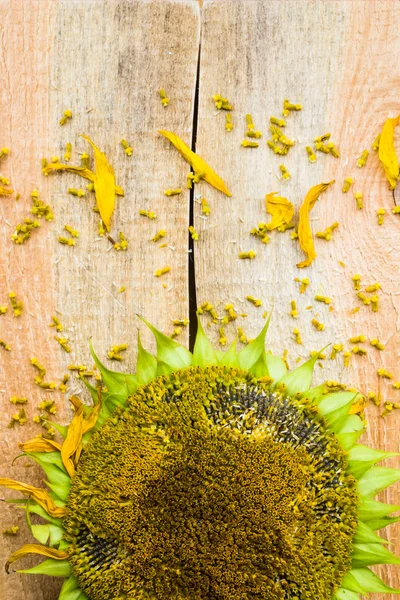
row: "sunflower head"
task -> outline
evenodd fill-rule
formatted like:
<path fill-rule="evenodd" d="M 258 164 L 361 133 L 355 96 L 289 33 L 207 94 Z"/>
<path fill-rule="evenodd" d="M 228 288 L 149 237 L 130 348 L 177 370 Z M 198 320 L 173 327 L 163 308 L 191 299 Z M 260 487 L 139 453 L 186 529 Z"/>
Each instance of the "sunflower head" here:
<path fill-rule="evenodd" d="M 133 376 L 107 370 L 93 352 L 104 382 L 100 391 L 90 387 L 95 405 L 89 408 L 73 398 L 75 414 L 68 428 L 58 427 L 64 441 L 59 445 L 36 438 L 22 445 L 24 451 L 45 469 L 50 491 L 40 490 L 12 480 L 0 480 L 4 485 L 21 491 L 30 498 L 25 507 L 32 532 L 43 545 L 30 544 L 10 556 L 9 563 L 32 551 L 49 558 L 28 572 L 66 577 L 59 600 L 125 600 L 132 599 L 177 600 L 189 597 L 200 600 L 249 600 L 255 598 L 270 600 L 355 600 L 362 593 L 391 590 L 368 567 L 375 564 L 399 562 L 375 532 L 397 518 L 388 516 L 400 507 L 375 502 L 374 495 L 400 478 L 400 471 L 374 466 L 388 455 L 357 444 L 364 423 L 352 412 L 358 396 L 351 392 L 330 393 L 324 385 L 309 389 L 316 356 L 291 373 L 283 361 L 264 350 L 268 322 L 258 337 L 238 354 L 234 345 L 225 353 L 215 353 L 200 324 L 193 354 L 149 325 L 157 340 L 157 356 L 150 355 L 139 342 L 137 371 Z M 29 515 L 34 512 L 46 520 L 45 527 L 30 524 Z"/>

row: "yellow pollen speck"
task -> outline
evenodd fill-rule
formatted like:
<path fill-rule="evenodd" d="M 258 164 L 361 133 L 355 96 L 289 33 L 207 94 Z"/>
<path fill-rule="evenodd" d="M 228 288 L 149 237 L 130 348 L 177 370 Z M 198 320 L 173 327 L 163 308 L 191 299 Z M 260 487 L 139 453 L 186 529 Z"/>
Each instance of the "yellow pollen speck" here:
<path fill-rule="evenodd" d="M 319 330 L 317 331 L 322 331 L 325 329 L 325 325 L 324 324 L 319 322 L 316 318 L 313 318 L 311 322 L 315 329 Z"/>
<path fill-rule="evenodd" d="M 167 107 L 170 101 L 166 94 L 165 90 L 163 89 L 159 89 L 159 94 L 161 101 L 163 107 Z"/>
<path fill-rule="evenodd" d="M 233 130 L 233 124 L 231 115 L 228 111 L 225 115 L 225 130 L 229 132 Z"/>
<path fill-rule="evenodd" d="M 256 253 L 253 251 L 251 250 L 247 252 L 240 252 L 238 256 L 241 259 L 253 259 L 256 257 Z"/>
<path fill-rule="evenodd" d="M 255 306 L 258 307 L 262 306 L 262 300 L 258 299 L 250 295 L 246 296 L 247 297 L 245 298 Z"/>
<path fill-rule="evenodd" d="M 343 185 L 342 190 L 343 193 L 347 193 L 348 192 L 350 188 L 353 183 L 353 179 L 351 177 L 347 177 L 349 178 L 346 178 Z"/>
<path fill-rule="evenodd" d="M 259 143 L 257 142 L 244 139 L 241 143 L 241 146 L 247 148 L 257 148 L 259 147 Z"/>
<path fill-rule="evenodd" d="M 385 347 L 377 338 L 374 338 L 370 340 L 370 344 L 378 349 L 378 350 L 383 351 Z"/>
<path fill-rule="evenodd" d="M 196 231 L 194 227 L 192 225 L 188 227 L 188 230 L 190 234 L 193 241 L 197 241 L 199 239 L 199 235 Z"/>
<path fill-rule="evenodd" d="M 388 379 L 392 379 L 393 378 L 393 374 L 383 368 L 381 368 L 377 370 L 377 372 L 378 376 L 384 378 Z"/>
<path fill-rule="evenodd" d="M 68 120 L 72 119 L 72 111 L 68 109 L 63 111 L 63 115 L 60 121 L 60 125 L 62 125 L 66 124 Z"/>
<path fill-rule="evenodd" d="M 165 237 L 167 232 L 165 232 L 167 231 L 162 229 L 158 231 L 152 239 L 151 237 L 151 241 L 157 242 L 161 239 Z"/>
<path fill-rule="evenodd" d="M 152 220 L 156 219 L 157 218 L 155 213 L 152 211 L 148 211 L 141 209 L 140 211 L 139 209 L 139 214 L 142 216 L 146 217 Z"/>
<path fill-rule="evenodd" d="M 170 266 L 166 266 L 156 271 L 155 274 L 156 277 L 159 277 L 171 271 L 171 267 Z"/>
<path fill-rule="evenodd" d="M 364 167 L 366 165 L 369 154 L 369 150 L 365 150 L 361 153 L 363 154 L 358 158 L 356 165 L 360 168 Z"/>
<path fill-rule="evenodd" d="M 218 94 L 216 94 L 212 96 L 212 98 L 215 104 L 215 107 L 219 110 L 231 111 L 232 109 L 232 105 L 227 98 L 224 97 Z"/>
<path fill-rule="evenodd" d="M 109 359 L 113 360 L 120 361 L 124 360 L 124 358 L 121 354 L 121 352 L 123 352 L 127 350 L 129 345 L 125 344 L 119 344 L 121 345 L 116 345 L 112 346 L 110 350 L 107 353 Z"/>
<path fill-rule="evenodd" d="M 314 142 L 316 143 L 325 141 L 331 138 L 331 133 L 329 132 L 314 138 Z"/>
<path fill-rule="evenodd" d="M 301 337 L 300 330 L 296 328 L 294 330 L 293 328 L 293 333 L 295 340 L 295 341 L 297 344 L 301 344 L 303 343 Z"/>
<path fill-rule="evenodd" d="M 376 212 L 378 219 L 378 225 L 380 225 L 381 226 L 384 222 L 384 215 L 386 214 L 386 210 L 384 208 L 380 208 L 376 210 Z"/>
<path fill-rule="evenodd" d="M 280 119 L 273 116 L 271 116 L 270 119 L 270 123 L 276 125 L 280 127 L 286 127 L 287 122 L 283 119 Z"/>
<path fill-rule="evenodd" d="M 182 193 L 182 189 L 181 188 L 178 188 L 174 189 L 168 189 L 164 191 L 164 194 L 167 196 L 171 196 L 178 195 Z"/>

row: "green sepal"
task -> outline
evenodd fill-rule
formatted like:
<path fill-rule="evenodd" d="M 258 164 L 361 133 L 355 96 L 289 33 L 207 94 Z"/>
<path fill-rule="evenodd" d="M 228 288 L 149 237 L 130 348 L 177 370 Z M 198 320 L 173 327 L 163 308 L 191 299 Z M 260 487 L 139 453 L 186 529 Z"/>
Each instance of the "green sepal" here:
<path fill-rule="evenodd" d="M 62 540 L 64 533 L 64 529 L 50 523 L 45 524 L 35 525 L 30 525 L 30 530 L 34 538 L 44 545 L 49 541 L 49 545 L 53 547 L 58 544 Z"/>
<path fill-rule="evenodd" d="M 275 384 L 285 376 L 288 371 L 285 363 L 282 358 L 267 352 L 265 356 L 265 361 L 267 366 L 268 372 L 268 376 L 274 380 Z"/>
<path fill-rule="evenodd" d="M 71 575 L 72 576 L 65 580 L 62 587 L 59 595 L 58 600 L 83 600 L 87 598 L 79 586 L 79 583 L 75 576 Z"/>
<path fill-rule="evenodd" d="M 197 333 L 194 346 L 193 353 L 193 357 L 192 362 L 193 366 L 201 366 L 201 367 L 218 364 L 218 359 L 215 351 L 211 343 L 207 337 L 205 333 L 200 319 L 197 314 Z"/>
<path fill-rule="evenodd" d="M 368 526 L 370 526 L 371 529 L 375 530 L 379 530 L 387 527 L 392 524 L 400 521 L 400 516 L 396 516 L 398 517 L 383 517 L 379 519 L 374 519 L 367 522 Z"/>
<path fill-rule="evenodd" d="M 237 338 L 235 338 L 226 352 L 222 356 L 219 360 L 219 365 L 228 367 L 229 368 L 240 368 L 239 365 L 238 356 L 236 348 L 237 344 Z"/>
<path fill-rule="evenodd" d="M 378 462 L 398 455 L 398 453 L 392 452 L 384 452 L 375 450 L 364 445 L 356 445 L 349 451 L 348 458 L 348 467 L 350 472 L 354 477 L 359 478 L 371 467 Z"/>
<path fill-rule="evenodd" d="M 400 470 L 391 468 L 381 467 L 372 467 L 362 476 L 358 482 L 358 490 L 360 495 L 365 498 L 372 498 L 378 494 L 381 491 L 400 480 Z"/>
<path fill-rule="evenodd" d="M 383 517 L 386 517 L 392 513 L 400 510 L 400 505 L 394 505 L 388 504 L 371 499 L 361 499 L 358 510 L 359 519 L 365 522 L 369 521 Z"/>
<path fill-rule="evenodd" d="M 339 434 L 354 432 L 359 432 L 361 436 L 365 429 L 365 425 L 359 416 L 355 414 L 351 414 L 347 416 L 347 417 L 344 423 L 339 432 Z"/>
<path fill-rule="evenodd" d="M 31 568 L 26 570 L 18 570 L 17 573 L 31 574 L 46 575 L 58 577 L 69 577 L 72 573 L 72 568 L 70 563 L 66 560 L 61 560 L 61 561 L 50 558 Z"/>
<path fill-rule="evenodd" d="M 352 561 L 352 566 L 355 568 L 360 568 L 380 564 L 400 564 L 400 558 L 396 557 L 393 553 L 379 543 L 362 543 L 364 544 L 355 543 L 353 544 Z"/>
<path fill-rule="evenodd" d="M 329 394 L 322 399 L 318 404 L 319 411 L 324 417 L 330 429 L 337 433 L 340 431 L 345 422 L 356 395 L 352 392 L 340 392 Z"/>
<path fill-rule="evenodd" d="M 249 371 L 253 365 L 257 362 L 259 358 L 265 349 L 265 340 L 271 317 L 270 315 L 259 335 L 240 351 L 237 356 L 239 365 L 241 369 Z"/>
<path fill-rule="evenodd" d="M 136 375 L 137 381 L 139 385 L 145 385 L 155 378 L 157 374 L 157 359 L 143 347 L 140 337 L 140 333 L 138 333 L 138 353 L 136 367 Z"/>
<path fill-rule="evenodd" d="M 335 434 L 338 440 L 343 449 L 347 451 L 354 447 L 358 440 L 361 436 L 363 432 L 362 430 L 359 431 L 343 433 Z"/>
<path fill-rule="evenodd" d="M 266 353 L 264 349 L 262 353 L 254 365 L 250 368 L 250 372 L 256 376 L 257 378 L 270 377 L 269 372 L 266 361 Z"/>
<path fill-rule="evenodd" d="M 359 600 L 360 597 L 359 594 L 346 589 L 341 588 L 336 591 L 336 592 L 333 597 L 333 600 Z"/>
<path fill-rule="evenodd" d="M 50 489 L 64 502 L 66 501 L 70 490 L 71 480 L 69 476 L 65 471 L 64 466 L 62 465 L 60 453 L 55 452 L 53 453 L 26 453 L 26 456 L 31 457 L 34 461 L 38 463 L 45 473 L 48 479 L 47 484 Z"/>
<path fill-rule="evenodd" d="M 395 589 L 388 586 L 377 576 L 373 572 L 366 568 L 362 568 L 358 569 L 351 569 L 344 577 L 341 583 L 341 587 L 357 593 L 365 594 L 369 592 L 380 592 L 387 593 L 389 592 L 399 594 L 400 590 Z"/>
<path fill-rule="evenodd" d="M 285 385 L 285 393 L 290 396 L 295 396 L 304 392 L 309 389 L 312 379 L 314 367 L 318 358 L 320 353 L 319 353 L 301 365 L 294 370 L 289 372 L 280 379 L 278 383 Z"/>
<path fill-rule="evenodd" d="M 309 389 L 301 395 L 302 400 L 303 399 L 307 399 L 314 402 L 319 402 L 322 398 L 326 396 L 327 395 L 323 393 L 326 388 L 326 384 L 322 384 L 318 386 L 313 388 Z"/>
<path fill-rule="evenodd" d="M 46 421 L 53 427 L 54 427 L 64 440 L 66 438 L 68 430 L 68 426 L 64 426 L 57 423 L 50 421 Z"/>
<path fill-rule="evenodd" d="M 139 316 L 139 317 L 149 328 L 155 336 L 157 347 L 157 361 L 164 363 L 174 370 L 186 368 L 192 364 L 192 354 L 184 347 L 158 330 L 145 319 Z"/>
<path fill-rule="evenodd" d="M 111 395 L 125 399 L 134 393 L 138 386 L 136 376 L 132 374 L 126 374 L 110 370 L 102 363 L 95 353 L 91 340 L 89 340 L 90 351 L 95 362 L 100 372 L 103 381 L 108 391 Z M 93 398 L 96 404 L 95 399 Z"/>
<path fill-rule="evenodd" d="M 169 375 L 176 370 L 175 368 L 168 364 L 162 361 L 157 360 L 157 377 L 162 376 L 167 376 Z"/>
<path fill-rule="evenodd" d="M 376 534 L 374 530 L 369 527 L 365 522 L 359 521 L 357 530 L 353 539 L 354 543 L 361 543 L 359 544 L 372 543 L 386 544 L 389 542 Z"/>

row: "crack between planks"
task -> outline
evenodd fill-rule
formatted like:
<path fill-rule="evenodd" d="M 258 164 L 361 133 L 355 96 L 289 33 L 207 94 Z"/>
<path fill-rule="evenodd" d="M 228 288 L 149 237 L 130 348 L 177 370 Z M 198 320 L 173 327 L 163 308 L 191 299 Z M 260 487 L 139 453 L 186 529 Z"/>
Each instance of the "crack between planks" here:
<path fill-rule="evenodd" d="M 195 266 L 195 243 L 189 233 L 188 240 L 188 294 L 189 304 L 188 308 L 189 324 L 189 348 L 192 352 L 197 332 L 197 300 L 196 289 Z M 198 108 L 199 96 L 200 74 L 201 50 L 201 42 L 199 42 L 199 48 L 198 52 L 196 76 L 192 128 L 192 139 L 191 148 L 193 152 L 196 152 L 197 133 L 198 123 Z M 192 184 L 189 196 L 189 226 L 194 226 L 195 190 L 195 184 Z"/>

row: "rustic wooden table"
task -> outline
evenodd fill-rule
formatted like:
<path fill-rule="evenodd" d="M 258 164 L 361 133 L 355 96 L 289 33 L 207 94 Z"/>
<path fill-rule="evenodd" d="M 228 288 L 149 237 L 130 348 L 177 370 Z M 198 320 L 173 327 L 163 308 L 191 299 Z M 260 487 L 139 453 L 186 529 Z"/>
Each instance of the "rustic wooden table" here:
<path fill-rule="evenodd" d="M 377 368 L 386 367 L 400 380 L 399 217 L 390 212 L 395 202 L 374 152 L 363 170 L 356 167 L 355 160 L 370 145 L 386 118 L 399 112 L 400 50 L 400 4 L 392 1 L 359 0 L 343 1 L 204 0 L 202 8 L 196 0 L 0 0 L 0 107 L 1 121 L 0 146 L 10 146 L 10 154 L 0 167 L 21 195 L 17 203 L 13 197 L 1 198 L 0 304 L 5 304 L 12 289 L 24 303 L 23 315 L 16 319 L 10 310 L 1 317 L 1 338 L 11 345 L 10 353 L 1 349 L 1 472 L 17 479 L 38 482 L 39 472 L 22 460 L 11 466 L 11 460 L 18 452 L 17 442 L 39 431 L 32 420 L 42 399 L 56 399 L 59 418 L 68 419 L 67 396 L 43 391 L 33 383 L 32 355 L 44 363 L 49 379 L 59 382 L 71 362 L 91 364 L 86 341 L 90 335 L 102 358 L 111 344 L 130 343 L 122 369 L 134 369 L 137 329 L 149 348 L 153 341 L 135 316 L 139 312 L 165 332 L 172 333 L 171 318 L 187 318 L 198 304 L 212 301 L 220 315 L 227 301 L 246 314 L 225 329 L 229 341 L 233 339 L 238 325 L 252 338 L 263 324 L 262 312 L 275 306 L 267 344 L 280 355 L 287 348 L 290 365 L 328 343 L 345 343 L 355 334 L 378 338 L 387 346 L 382 353 L 366 344 L 367 356 L 352 356 L 350 368 L 344 368 L 341 354 L 318 369 L 317 377 L 351 382 L 363 391 L 376 390 L 387 400 L 400 401 L 400 394 L 377 375 Z M 92 211 L 92 198 L 75 198 L 67 193 L 68 186 L 82 187 L 82 180 L 71 174 L 42 177 L 41 158 L 63 154 L 66 141 L 73 144 L 72 164 L 78 164 L 79 153 L 89 150 L 79 133 L 86 132 L 106 153 L 126 196 L 117 200 L 111 235 L 123 231 L 130 242 L 127 252 L 116 252 L 106 238 L 97 236 L 98 215 Z M 276 189 L 298 206 L 311 185 L 333 179 L 337 181 L 321 198 L 310 216 L 314 232 L 339 221 L 332 241 L 317 240 L 317 260 L 303 272 L 295 267 L 303 255 L 289 234 L 272 233 L 268 246 L 248 234 L 250 229 L 266 219 L 264 195 Z M 157 134 L 158 128 L 174 131 L 190 145 L 196 137 L 196 150 L 221 175 L 233 193 L 229 199 L 203 182 L 178 196 L 164 197 L 165 188 L 185 186 L 188 166 L 167 141 Z M 288 135 L 299 142 L 284 161 L 293 178 L 286 182 L 279 181 L 279 160 L 266 145 L 269 115 L 280 115 L 284 97 L 303 104 L 303 110 L 288 117 Z M 58 583 L 40 577 L 2 576 L 2 600 L 56 600 Z M 54 210 L 54 222 L 44 223 L 23 246 L 10 241 L 15 225 L 30 213 L 30 193 L 35 187 Z M 399 450 L 399 411 L 382 420 L 379 409 L 369 406 L 366 442 L 394 451 Z M 22 527 L 17 539 L 2 537 L 1 561 L 26 540 L 23 514 L 6 505 L 1 506 L 1 529 L 17 523 Z M 304 146 L 327 130 L 340 147 L 341 159 L 319 154 L 316 164 L 309 163 Z M 351 276 L 362 273 L 364 283 L 381 283 L 379 313 L 356 299 Z M 14 407 L 9 400 L 14 394 L 28 397 L 26 426 L 7 429 Z M 241 148 L 247 112 L 252 114 L 256 127 L 265 133 L 258 149 Z M 226 133 L 224 115 L 215 109 L 211 96 L 217 92 L 232 100 L 234 131 Z M 73 351 L 68 354 L 59 346 L 49 325 L 53 314 L 60 316 Z M 357 211 L 352 194 L 341 194 L 342 181 L 348 176 L 355 178 L 355 188 L 364 193 L 364 210 Z M 57 240 L 67 222 L 81 232 L 75 247 L 62 246 Z M 382 567 L 377 570 L 391 586 L 400 587 L 400 569 Z M 400 553 L 400 526 L 394 525 L 387 530 L 392 549 Z M 191 208 L 199 238 L 189 253 L 188 230 Z M 150 240 L 160 228 L 168 229 L 165 249 Z M 315 293 L 332 297 L 334 310 L 313 301 Z M 258 254 L 253 261 L 238 260 L 239 251 L 253 249 Z M 308 277 L 311 285 L 303 296 L 294 277 Z M 199 200 L 206 197 L 212 209 L 209 219 L 202 216 Z M 124 137 L 133 145 L 133 157 L 126 156 L 119 142 Z M 171 103 L 164 109 L 157 94 L 159 87 L 167 91 Z M 388 502 L 399 504 L 399 486 L 384 495 Z M 58 124 L 64 110 L 70 108 L 74 118 L 63 127 Z M 297 300 L 300 318 L 295 322 L 290 315 L 290 300 Z M 250 294 L 263 300 L 263 308 L 255 308 L 244 299 Z M 388 209 L 383 227 L 377 225 L 376 208 Z M 155 210 L 156 222 L 139 216 L 139 209 Z M 310 321 L 315 316 L 326 325 L 323 332 L 315 331 Z M 300 328 L 304 345 L 294 343 L 293 327 Z M 154 271 L 169 264 L 171 272 L 156 279 Z M 218 345 L 218 326 L 212 325 L 207 331 Z M 178 337 L 183 344 L 188 342 L 188 327 Z M 80 382 L 73 380 L 69 390 L 79 393 Z"/>

